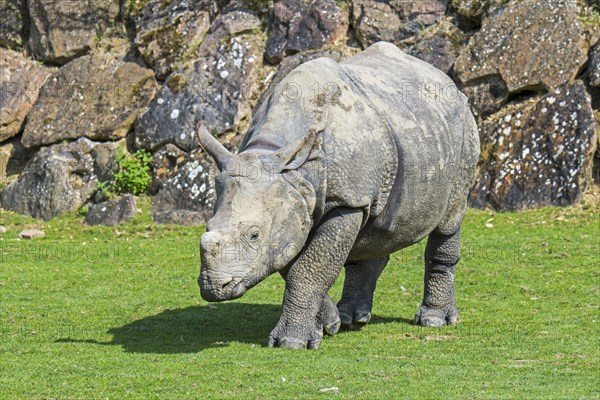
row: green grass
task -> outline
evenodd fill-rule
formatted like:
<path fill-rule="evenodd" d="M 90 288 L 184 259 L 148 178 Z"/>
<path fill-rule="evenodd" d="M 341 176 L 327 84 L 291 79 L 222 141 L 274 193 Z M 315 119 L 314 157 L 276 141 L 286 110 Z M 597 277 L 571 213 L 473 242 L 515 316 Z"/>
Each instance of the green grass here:
<path fill-rule="evenodd" d="M 151 224 L 147 201 L 136 220 L 119 228 L 83 227 L 75 214 L 45 223 L 3 212 L 0 223 L 10 230 L 0 238 L 0 398 L 150 399 L 154 398 L 251 399 L 285 398 L 428 399 L 598 399 L 600 395 L 600 206 L 597 202 L 567 209 L 549 208 L 528 212 L 496 214 L 469 209 L 463 229 L 463 256 L 456 276 L 457 298 L 462 324 L 439 329 L 414 327 L 410 322 L 422 298 L 422 243 L 394 255 L 377 288 L 373 322 L 360 332 L 346 332 L 324 339 L 321 351 L 293 351 L 265 348 L 266 338 L 278 319 L 284 284 L 274 275 L 236 301 L 211 305 L 201 300 L 196 282 L 199 265 L 198 240 L 203 228 Z M 23 227 L 37 227 L 46 230 L 46 239 L 31 242 L 14 240 Z M 330 292 L 336 301 L 340 297 L 341 277 Z M 337 392 L 319 393 L 319 389 L 336 386 Z"/>

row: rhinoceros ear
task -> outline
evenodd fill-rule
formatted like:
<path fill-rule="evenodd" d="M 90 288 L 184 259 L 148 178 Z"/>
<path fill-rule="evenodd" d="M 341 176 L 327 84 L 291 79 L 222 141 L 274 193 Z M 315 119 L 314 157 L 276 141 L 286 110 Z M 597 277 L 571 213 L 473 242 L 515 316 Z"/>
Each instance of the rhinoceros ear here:
<path fill-rule="evenodd" d="M 320 132 L 313 129 L 311 129 L 305 137 L 293 146 L 290 148 L 285 148 L 276 152 L 275 156 L 281 161 L 282 169 L 283 171 L 290 170 L 294 170 L 302 166 L 308 159 L 312 150 L 320 145 L 322 140 Z"/>
<path fill-rule="evenodd" d="M 200 120 L 196 127 L 196 137 L 199 143 L 203 148 L 216 162 L 220 171 L 223 167 L 233 155 L 233 154 L 226 149 L 209 131 L 208 127 L 204 120 Z"/>

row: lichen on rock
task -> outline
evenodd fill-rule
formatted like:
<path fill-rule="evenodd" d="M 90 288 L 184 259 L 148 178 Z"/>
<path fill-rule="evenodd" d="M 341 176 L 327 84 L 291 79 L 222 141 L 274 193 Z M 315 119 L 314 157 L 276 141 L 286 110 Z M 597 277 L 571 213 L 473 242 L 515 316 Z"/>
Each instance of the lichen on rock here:
<path fill-rule="evenodd" d="M 470 204 L 477 207 L 490 206 L 496 210 L 507 211 L 550 205 L 563 206 L 576 203 L 591 180 L 591 159 L 596 147 L 598 128 L 594 119 L 590 98 L 582 81 L 577 81 L 552 90 L 544 96 L 504 108 L 484 121 L 481 128 L 483 137 L 478 176 L 470 195 Z"/>

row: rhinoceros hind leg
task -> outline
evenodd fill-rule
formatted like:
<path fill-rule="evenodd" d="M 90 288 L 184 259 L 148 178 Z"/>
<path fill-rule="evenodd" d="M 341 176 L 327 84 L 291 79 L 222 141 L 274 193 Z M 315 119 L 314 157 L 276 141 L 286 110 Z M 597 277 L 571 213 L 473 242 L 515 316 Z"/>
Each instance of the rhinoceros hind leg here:
<path fill-rule="evenodd" d="M 453 325 L 458 323 L 458 313 L 454 293 L 454 277 L 455 269 L 460 257 L 460 228 L 455 233 L 448 235 L 435 231 L 430 234 L 428 239 L 425 256 L 424 298 L 421 306 L 414 317 L 414 323 L 423 326 L 434 326 Z"/>
<path fill-rule="evenodd" d="M 345 266 L 345 278 L 342 297 L 337 306 L 339 311 L 342 327 L 349 330 L 358 330 L 371 321 L 371 316 L 373 297 L 377 281 L 383 270 L 387 264 L 389 257 L 374 260 L 356 261 L 347 262 Z"/>

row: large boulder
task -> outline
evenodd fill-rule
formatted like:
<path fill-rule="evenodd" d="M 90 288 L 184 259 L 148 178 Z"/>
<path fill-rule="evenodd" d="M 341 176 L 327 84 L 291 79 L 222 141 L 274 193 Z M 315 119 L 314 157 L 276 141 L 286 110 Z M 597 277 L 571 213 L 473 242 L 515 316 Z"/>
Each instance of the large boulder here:
<path fill-rule="evenodd" d="M 589 44 L 585 34 L 586 28 L 579 19 L 580 11 L 575 1 L 540 0 L 534 1 L 511 2 L 506 7 L 483 20 L 481 30 L 472 37 L 455 62 L 455 72 L 465 91 L 475 102 L 475 111 L 484 114 L 497 111 L 508 97 L 505 93 L 514 94 L 526 91 L 541 91 L 550 89 L 574 80 L 580 69 L 586 63 Z M 506 85 L 506 89 L 496 90 Z M 485 102 L 486 96 L 490 102 Z"/>
<path fill-rule="evenodd" d="M 216 195 L 213 185 L 215 175 L 218 171 L 213 161 L 206 158 L 202 151 L 194 151 L 181 162 L 162 180 L 158 189 L 158 193 L 154 196 L 152 210 L 153 220 L 158 223 L 170 223 L 186 225 L 204 224 L 212 216 Z"/>
<path fill-rule="evenodd" d="M 24 42 L 23 37 L 24 31 L 24 27 L 26 0 L 2 0 L 0 3 L 0 46 L 11 47 L 21 47 Z"/>
<path fill-rule="evenodd" d="M 135 127 L 135 146 L 153 151 L 168 143 L 174 144 L 187 152 L 198 147 L 194 135 L 197 122 L 203 118 L 214 132 L 220 135 L 239 126 L 240 122 L 249 118 L 251 111 L 249 100 L 257 90 L 257 70 L 261 62 L 261 52 L 264 47 L 264 42 L 260 34 L 250 33 L 238 33 L 237 29 L 247 30 L 248 25 L 242 24 L 235 28 L 233 36 L 224 22 L 231 14 L 226 14 L 214 24 L 209 35 L 198 50 L 200 58 L 170 76 L 147 111 L 137 119 Z M 259 27 L 260 21 L 256 18 L 254 26 Z"/>
<path fill-rule="evenodd" d="M 40 89 L 50 75 L 54 70 L 46 68 L 26 58 L 20 53 L 0 48 L 0 143 L 16 135 L 20 132 L 26 117 L 28 113 L 37 99 Z"/>
<path fill-rule="evenodd" d="M 52 144 L 66 140 L 84 137 L 99 141 L 120 139 L 125 137 L 136 118 L 149 104 L 156 94 L 157 87 L 152 70 L 141 67 L 135 63 L 122 61 L 107 54 L 100 53 L 81 57 L 62 67 L 43 87 L 37 102 L 29 114 L 23 135 L 22 142 L 25 147 L 32 147 Z"/>
<path fill-rule="evenodd" d="M 8 185 L 0 195 L 0 203 L 2 208 L 45 220 L 79 208 L 94 194 L 98 180 L 96 168 L 97 162 L 93 157 L 92 150 L 97 144 L 85 139 L 74 142 L 41 148 L 29 162 L 17 180 Z"/>
<path fill-rule="evenodd" d="M 352 23 L 356 36 L 364 49 L 377 41 L 387 41 L 397 43 L 416 34 L 424 27 L 428 27 L 443 18 L 449 0 L 422 0 L 418 1 L 388 0 L 353 0 L 352 5 Z"/>
<path fill-rule="evenodd" d="M 591 100 L 582 81 L 563 86 L 542 97 L 506 107 L 485 120 L 480 129 L 483 136 L 482 147 L 478 176 L 471 192 L 469 200 L 471 205 L 477 207 L 489 206 L 499 211 L 507 211 L 552 205 L 564 206 L 577 202 L 590 180 L 591 160 L 596 147 L 598 129 L 591 108 Z"/>
<path fill-rule="evenodd" d="M 204 39 L 210 28 L 213 20 L 219 9 L 216 0 L 202 0 L 191 2 L 174 2 L 165 6 L 164 0 L 150 0 L 135 17 L 136 33 L 135 42 L 146 64 L 153 68 L 158 79 L 164 79 L 171 73 L 176 65 L 189 54 L 194 52 Z"/>
<path fill-rule="evenodd" d="M 34 57 L 47 63 L 62 65 L 88 52 L 102 35 L 104 31 L 114 23 L 119 14 L 120 8 L 119 0 L 69 1 L 28 0 L 28 7 L 31 24 L 30 29 L 29 45 Z"/>
<path fill-rule="evenodd" d="M 121 224 L 134 217 L 137 212 L 135 197 L 131 195 L 126 195 L 121 197 L 109 200 L 93 205 L 89 210 L 85 218 L 84 223 L 91 226 L 97 225 L 116 226 Z"/>
<path fill-rule="evenodd" d="M 269 37 L 265 52 L 265 59 L 270 63 L 277 64 L 287 55 L 318 48 L 345 37 L 348 27 L 348 14 L 346 10 L 339 7 L 334 0 L 314 0 L 308 1 L 286 0 L 276 0 L 270 12 Z"/>

